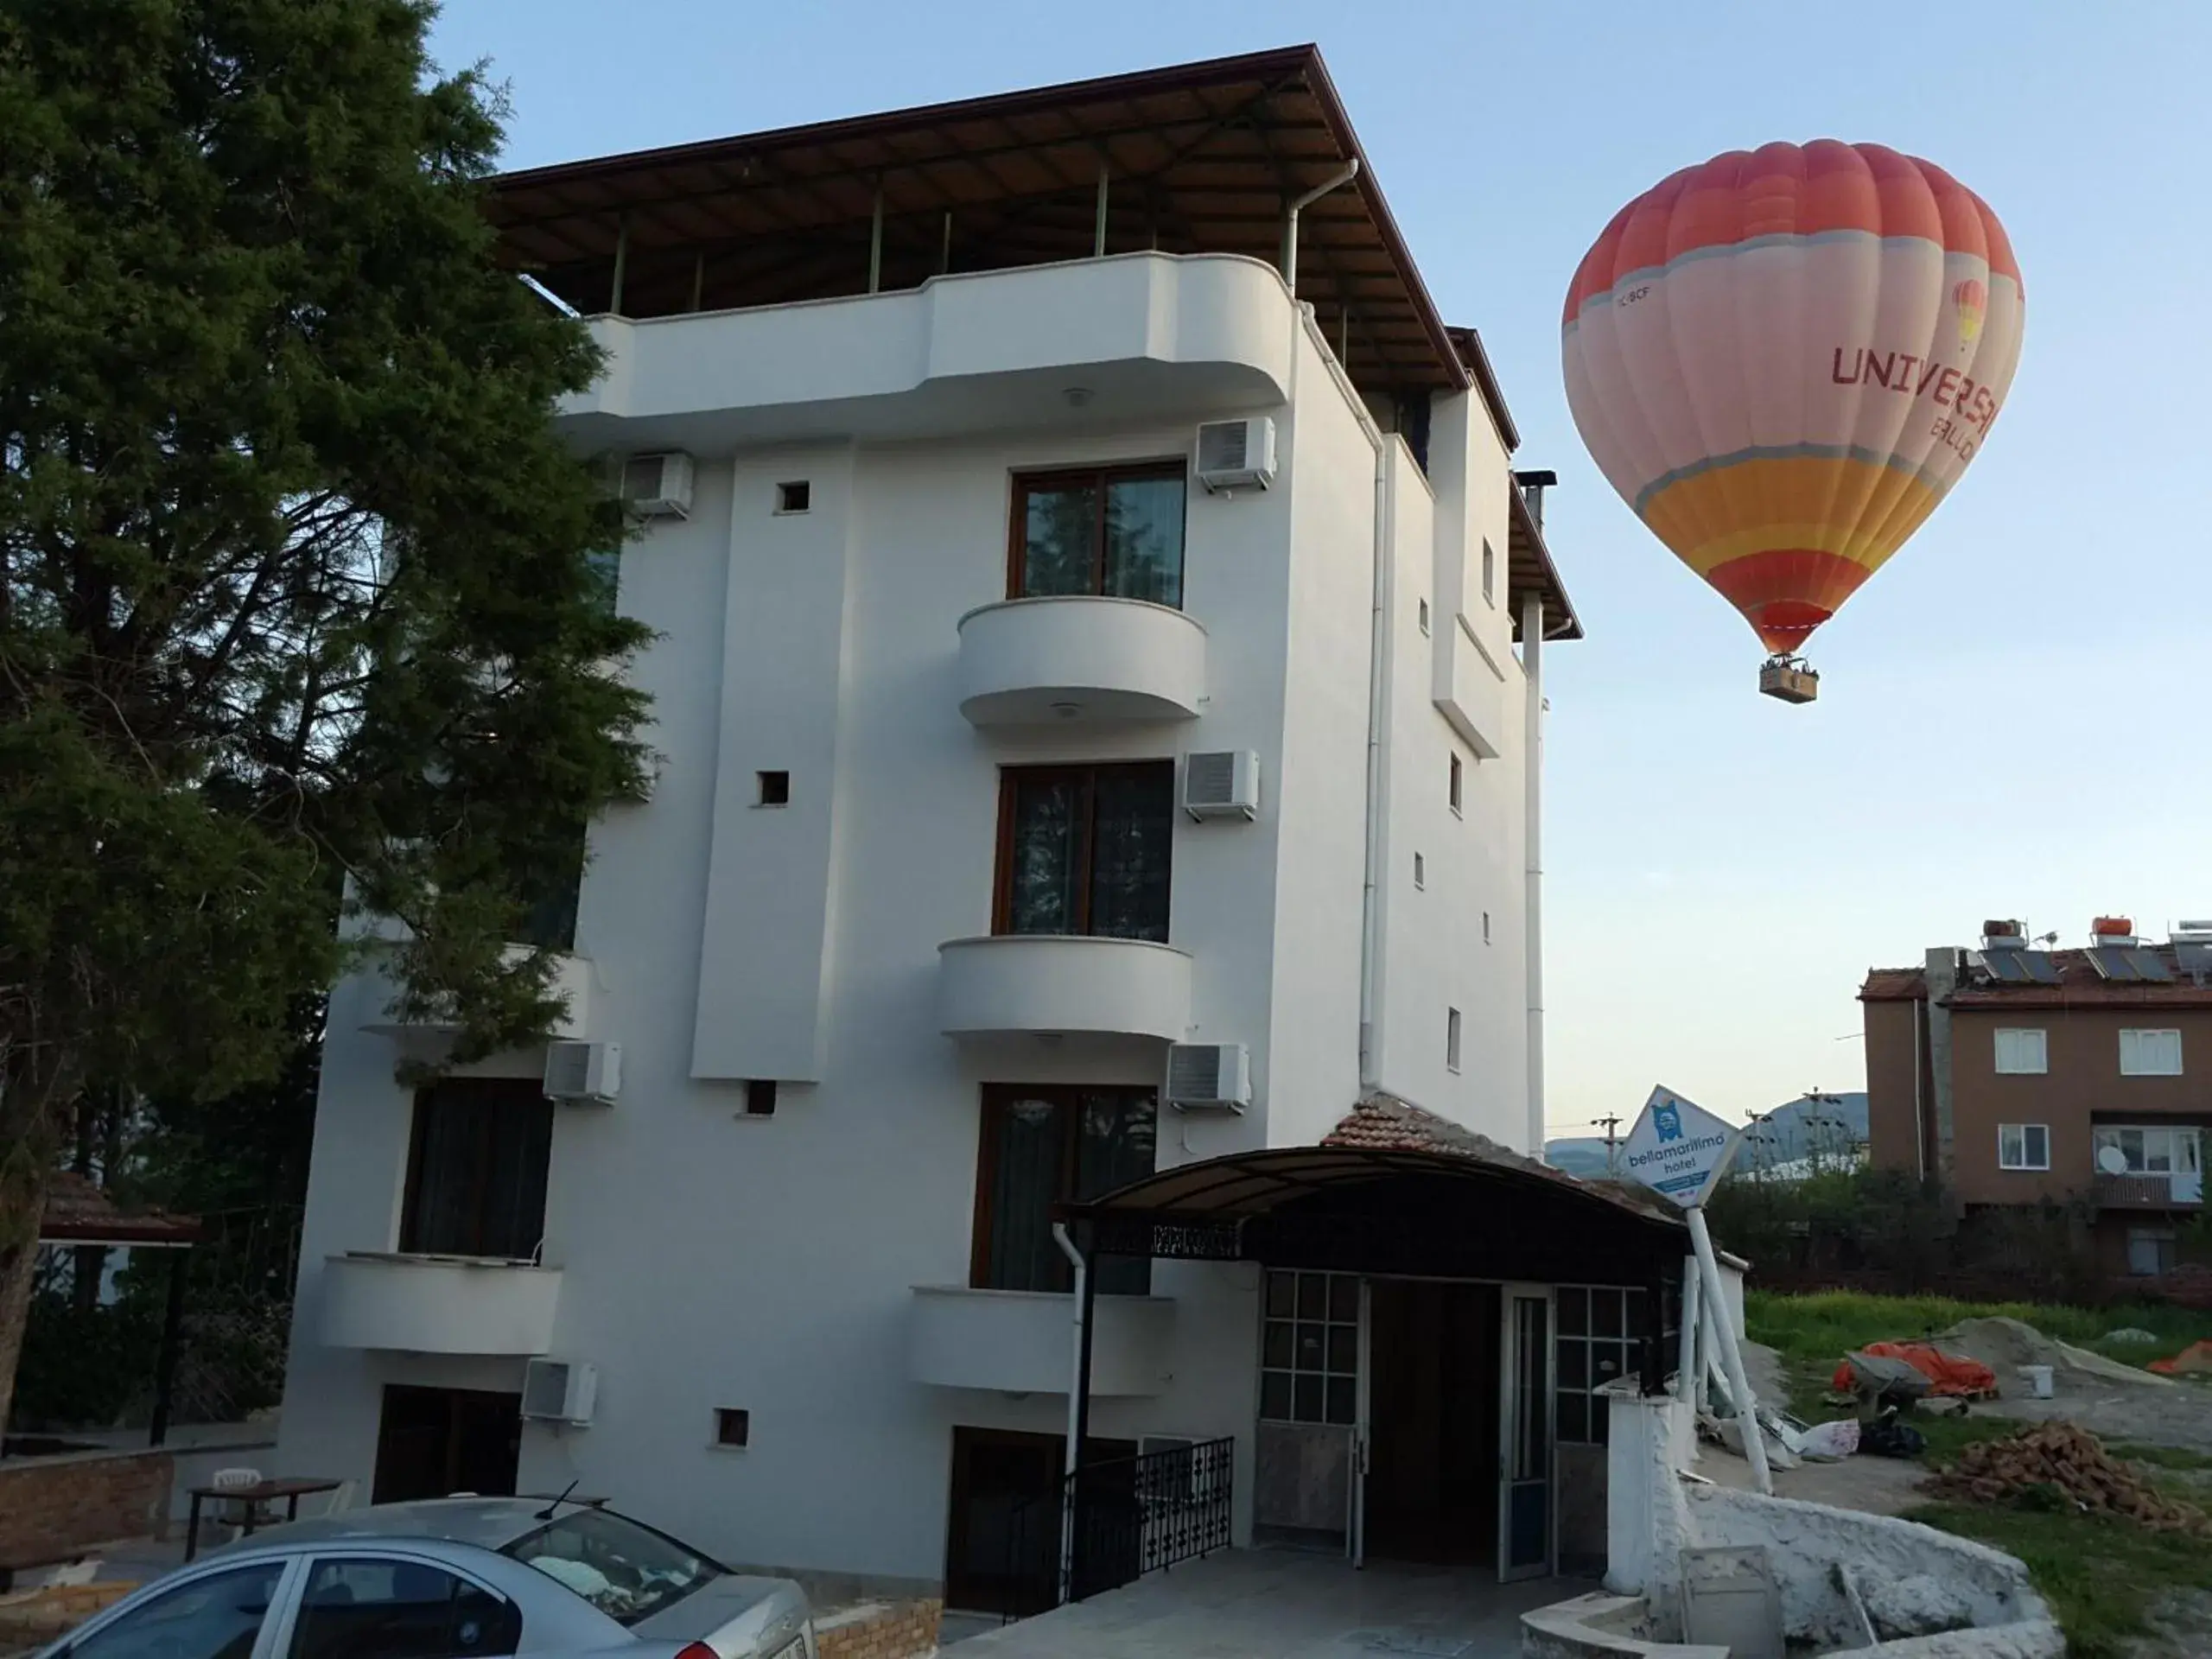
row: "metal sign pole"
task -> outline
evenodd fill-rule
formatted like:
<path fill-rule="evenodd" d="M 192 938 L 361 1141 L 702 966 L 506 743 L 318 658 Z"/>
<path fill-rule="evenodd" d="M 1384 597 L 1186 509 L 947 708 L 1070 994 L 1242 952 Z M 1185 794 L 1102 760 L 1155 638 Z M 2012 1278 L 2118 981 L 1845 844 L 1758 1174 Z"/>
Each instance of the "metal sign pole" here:
<path fill-rule="evenodd" d="M 1704 1295 L 1714 1313 L 1723 1367 L 1736 1408 L 1746 1458 L 1751 1463 L 1758 1492 L 1771 1497 L 1773 1484 L 1762 1431 L 1757 1415 L 1757 1401 L 1750 1387 L 1733 1323 L 1728 1313 L 1723 1283 L 1701 1203 L 1687 1207 L 1686 1217 L 1700 1268 Z"/>

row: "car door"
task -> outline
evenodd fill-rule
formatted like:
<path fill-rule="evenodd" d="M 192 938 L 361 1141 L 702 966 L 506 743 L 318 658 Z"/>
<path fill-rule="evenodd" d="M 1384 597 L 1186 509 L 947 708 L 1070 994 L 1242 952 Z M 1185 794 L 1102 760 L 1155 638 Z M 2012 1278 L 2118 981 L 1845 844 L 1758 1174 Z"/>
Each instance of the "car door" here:
<path fill-rule="evenodd" d="M 296 1579 L 299 1563 L 278 1555 L 230 1567 L 209 1567 L 135 1598 L 48 1651 L 56 1659 L 270 1659 L 290 1580 Z"/>
<path fill-rule="evenodd" d="M 516 1654 L 523 1638 L 523 1617 L 514 1601 L 446 1563 L 414 1553 L 354 1548 L 313 1555 L 307 1561 L 282 1659 L 495 1659 Z"/>

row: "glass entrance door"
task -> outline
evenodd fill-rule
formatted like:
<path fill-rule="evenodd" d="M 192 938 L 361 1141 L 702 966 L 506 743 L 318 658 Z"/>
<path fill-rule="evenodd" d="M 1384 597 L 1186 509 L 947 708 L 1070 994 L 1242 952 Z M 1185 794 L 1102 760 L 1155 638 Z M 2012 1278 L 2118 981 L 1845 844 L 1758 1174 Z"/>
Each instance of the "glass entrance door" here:
<path fill-rule="evenodd" d="M 1551 1291 L 1544 1287 L 1507 1286 L 1502 1298 L 1503 1316 L 1498 1557 L 1501 1580 L 1547 1575 L 1552 1571 L 1554 1509 L 1553 1488 L 1553 1329 Z"/>

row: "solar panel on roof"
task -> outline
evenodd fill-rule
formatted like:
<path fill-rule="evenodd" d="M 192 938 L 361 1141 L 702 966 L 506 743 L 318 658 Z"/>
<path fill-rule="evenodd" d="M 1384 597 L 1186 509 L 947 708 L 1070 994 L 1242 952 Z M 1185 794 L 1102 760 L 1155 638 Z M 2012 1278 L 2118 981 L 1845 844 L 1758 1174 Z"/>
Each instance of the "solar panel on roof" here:
<path fill-rule="evenodd" d="M 2124 948 L 2114 947 L 2093 948 L 2088 954 L 2098 972 L 2107 981 L 2124 982 L 2139 982 L 2140 977 Z"/>
<path fill-rule="evenodd" d="M 2140 978 L 2147 982 L 2165 982 L 2171 981 L 2172 974 L 2164 958 L 2154 949 L 2138 947 L 2128 950 L 2126 954 Z"/>
<path fill-rule="evenodd" d="M 2010 950 L 1995 950 L 1985 953 L 1983 958 L 1984 966 L 1993 978 L 2007 984 L 2023 984 L 2031 982 L 2027 973 L 2016 959 L 2016 952 Z"/>
<path fill-rule="evenodd" d="M 2030 980 L 2044 985 L 2056 985 L 2062 983 L 2062 977 L 2056 966 L 2047 951 L 2023 950 L 2016 953 L 2016 958 Z"/>
<path fill-rule="evenodd" d="M 2212 944 L 2183 943 L 2174 946 L 2180 969 L 2201 980 L 2212 976 Z"/>

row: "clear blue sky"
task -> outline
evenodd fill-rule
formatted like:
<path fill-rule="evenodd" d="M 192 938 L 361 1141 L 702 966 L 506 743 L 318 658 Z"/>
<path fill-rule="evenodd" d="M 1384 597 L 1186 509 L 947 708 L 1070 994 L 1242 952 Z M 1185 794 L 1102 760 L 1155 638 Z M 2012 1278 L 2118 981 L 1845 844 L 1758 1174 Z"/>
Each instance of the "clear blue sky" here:
<path fill-rule="evenodd" d="M 1551 1118 L 1561 1130 L 1637 1105 L 1659 1080 L 1731 1116 L 1862 1079 L 1856 984 L 1869 963 L 1913 963 L 1929 943 L 1968 943 L 1984 915 L 2018 915 L 2078 944 L 2093 912 L 2120 910 L 2149 926 L 2212 912 L 2211 572 L 2212 241 L 2203 206 L 2212 156 L 2212 5 L 1114 5 L 709 3 L 707 0 L 449 0 L 435 48 L 448 65 L 485 57 L 512 92 L 510 165 L 546 163 L 1313 40 L 1319 43 L 1395 212 L 1446 319 L 1481 327 L 1525 438 L 1517 462 L 1560 471 L 1547 531 L 1590 638 L 1552 652 L 1547 839 Z M 1740 620 L 1643 531 L 1581 451 L 1560 389 L 1557 328 L 1563 289 L 1586 245 L 1619 205 L 1673 168 L 1727 148 L 1825 136 L 1883 143 L 1935 159 L 1985 196 L 2011 231 L 2029 296 L 2025 351 L 2008 407 L 1966 478 L 1923 531 L 1814 641 L 1822 700 L 1796 710 L 1754 694 L 1759 647 Z"/>

